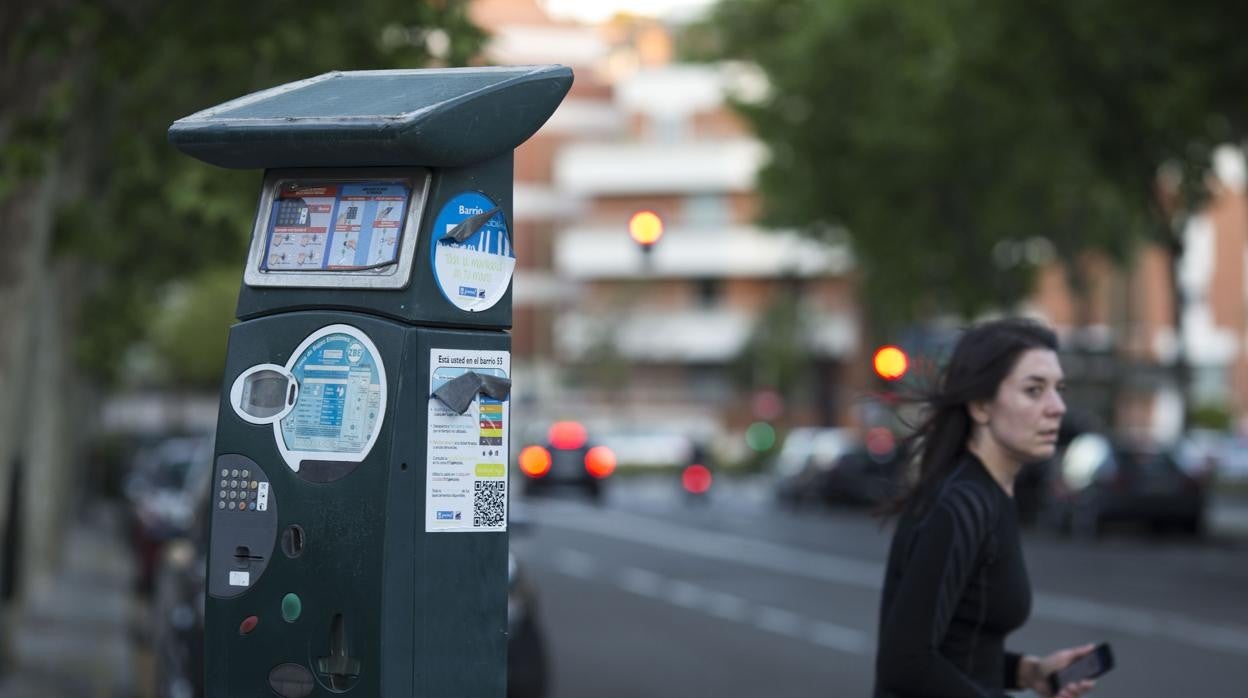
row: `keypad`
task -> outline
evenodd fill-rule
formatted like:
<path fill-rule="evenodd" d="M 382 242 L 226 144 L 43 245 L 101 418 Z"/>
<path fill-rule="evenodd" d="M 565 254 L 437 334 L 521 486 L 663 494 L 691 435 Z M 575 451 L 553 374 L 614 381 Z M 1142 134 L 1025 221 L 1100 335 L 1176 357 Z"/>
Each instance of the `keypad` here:
<path fill-rule="evenodd" d="M 229 512 L 244 512 L 249 513 L 259 511 L 259 491 L 261 483 L 257 480 L 248 478 L 253 474 L 248 470 L 234 470 L 222 470 L 222 475 L 224 479 L 220 480 L 217 509 Z"/>

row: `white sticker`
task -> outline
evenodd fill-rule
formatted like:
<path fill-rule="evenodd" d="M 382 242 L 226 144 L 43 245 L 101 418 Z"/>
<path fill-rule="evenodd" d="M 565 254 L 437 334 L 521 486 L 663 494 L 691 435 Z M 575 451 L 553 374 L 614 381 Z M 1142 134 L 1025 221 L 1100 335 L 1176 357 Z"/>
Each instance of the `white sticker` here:
<path fill-rule="evenodd" d="M 258 486 L 257 491 L 257 509 L 260 511 L 266 511 L 267 507 L 269 488 L 269 483 L 265 482 L 261 482 Z"/>
<path fill-rule="evenodd" d="M 249 586 L 249 572 L 243 571 L 230 571 L 229 576 L 229 585 L 232 586 L 245 587 Z"/>
<path fill-rule="evenodd" d="M 507 519 L 507 488 L 509 429 L 509 400 L 497 400 L 479 393 L 464 414 L 457 414 L 438 399 L 430 397 L 428 404 L 426 483 L 426 532 L 474 532 L 505 531 Z M 504 378 L 510 378 L 510 353 L 505 351 L 450 349 L 432 348 L 430 360 L 430 394 L 447 382 L 469 371 Z"/>
<path fill-rule="evenodd" d="M 516 260 L 506 255 L 448 244 L 436 246 L 434 253 L 434 269 L 436 278 L 450 301 L 462 310 L 477 312 L 491 308 L 502 298 L 514 273 Z"/>

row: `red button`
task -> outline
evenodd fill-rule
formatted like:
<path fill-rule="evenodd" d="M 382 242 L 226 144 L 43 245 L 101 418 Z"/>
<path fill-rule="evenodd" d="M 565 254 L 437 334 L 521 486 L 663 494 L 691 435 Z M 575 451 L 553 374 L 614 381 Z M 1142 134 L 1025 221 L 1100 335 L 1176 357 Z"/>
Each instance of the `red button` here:
<path fill-rule="evenodd" d="M 251 615 L 244 619 L 240 625 L 239 629 L 240 635 L 246 635 L 252 632 L 259 622 L 258 616 Z"/>

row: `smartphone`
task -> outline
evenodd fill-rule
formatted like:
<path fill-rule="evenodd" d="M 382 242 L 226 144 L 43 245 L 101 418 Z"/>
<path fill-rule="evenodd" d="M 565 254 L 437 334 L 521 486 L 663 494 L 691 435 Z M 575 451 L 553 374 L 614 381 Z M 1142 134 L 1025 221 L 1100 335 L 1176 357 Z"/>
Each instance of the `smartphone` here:
<path fill-rule="evenodd" d="M 1057 694 L 1063 686 L 1080 681 L 1098 677 L 1114 667 L 1114 658 L 1109 643 L 1101 643 L 1090 653 L 1073 662 L 1065 668 L 1049 675 L 1049 684 L 1053 694 Z"/>

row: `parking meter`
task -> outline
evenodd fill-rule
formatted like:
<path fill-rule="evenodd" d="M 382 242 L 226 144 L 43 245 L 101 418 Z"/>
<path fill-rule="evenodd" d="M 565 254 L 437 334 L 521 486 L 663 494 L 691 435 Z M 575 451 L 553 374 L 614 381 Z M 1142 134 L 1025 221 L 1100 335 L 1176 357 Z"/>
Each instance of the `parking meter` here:
<path fill-rule="evenodd" d="M 505 690 L 511 279 L 516 259 L 510 226 L 513 150 L 546 121 L 571 87 L 572 72 L 563 66 L 335 72 L 246 96 L 179 120 L 170 127 L 169 140 L 183 152 L 218 166 L 266 169 L 228 350 L 217 431 L 205 603 L 206 686 L 210 698 L 331 696 L 504 696 Z"/>

